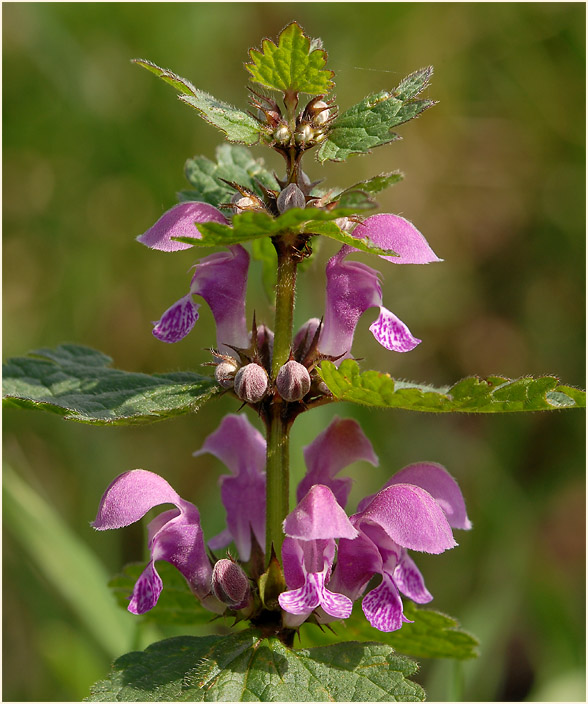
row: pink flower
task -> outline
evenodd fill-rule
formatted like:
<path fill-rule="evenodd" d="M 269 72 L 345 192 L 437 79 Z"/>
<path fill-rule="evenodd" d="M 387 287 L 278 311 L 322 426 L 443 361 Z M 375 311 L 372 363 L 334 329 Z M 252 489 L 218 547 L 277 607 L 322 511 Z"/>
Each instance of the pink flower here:
<path fill-rule="evenodd" d="M 197 228 L 197 223 L 214 222 L 227 224 L 228 220 L 218 209 L 208 203 L 200 202 L 183 202 L 174 206 L 160 217 L 158 221 L 144 233 L 137 237 L 138 241 L 150 248 L 166 252 L 173 252 L 188 249 L 194 245 L 175 241 L 173 237 L 192 237 L 198 240 L 201 236 Z"/>
<path fill-rule="evenodd" d="M 382 582 L 364 597 L 362 605 L 365 614 L 371 625 L 382 631 L 398 630 L 406 620 L 399 592 L 419 603 L 426 603 L 433 598 L 426 588 L 421 573 L 407 553 L 407 549 L 438 554 L 456 545 L 451 528 L 470 529 L 471 524 L 466 514 L 463 497 L 456 482 L 441 465 L 430 463 L 418 463 L 405 468 L 392 477 L 380 492 L 361 501 L 359 511 L 349 520 L 360 533 L 356 540 L 339 540 L 338 561 L 329 588 L 346 595 L 353 601 L 361 596 L 371 578 L 376 574 L 382 575 Z"/>
<path fill-rule="evenodd" d="M 227 529 L 209 541 L 209 545 L 212 550 L 224 548 L 234 541 L 241 560 L 245 562 L 250 560 L 252 533 L 263 550 L 265 546 L 266 480 L 265 470 L 266 442 L 262 434 L 252 426 L 244 415 L 229 414 L 225 417 L 216 431 L 207 437 L 203 446 L 194 456 L 210 453 L 220 460 L 231 470 L 232 474 L 220 476 L 221 498 L 227 517 Z"/>
<path fill-rule="evenodd" d="M 327 589 L 326 585 L 329 579 L 335 554 L 335 538 L 353 539 L 358 534 L 329 488 L 318 484 L 313 486 L 284 521 L 284 531 L 286 535 L 282 549 L 283 570 L 288 590 L 279 595 L 278 600 L 283 610 L 292 616 L 286 618 L 286 625 L 295 627 L 303 622 L 311 612 L 320 606 L 328 614 L 337 619 L 347 618 L 351 614 L 352 602 L 347 597 Z"/>
<path fill-rule="evenodd" d="M 198 509 L 192 504 L 182 499 L 162 477 L 146 470 L 138 469 L 123 473 L 111 483 L 102 497 L 96 518 L 92 525 L 97 530 L 115 529 L 127 526 L 139 520 L 151 509 L 161 504 L 174 504 L 176 508 L 165 511 L 151 521 L 148 526 L 148 542 L 151 558 L 144 571 L 136 582 L 128 609 L 131 613 L 141 614 L 153 608 L 157 602 L 163 587 L 162 581 L 155 568 L 156 560 L 164 560 L 175 566 L 184 576 L 193 592 L 209 610 L 221 613 L 225 608 L 211 592 L 212 568 L 206 552 Z"/>
<path fill-rule="evenodd" d="M 338 362 L 349 356 L 357 323 L 364 312 L 373 307 L 379 308 L 379 315 L 369 328 L 378 342 L 387 349 L 399 352 L 406 352 L 415 348 L 420 342 L 397 316 L 382 305 L 382 293 L 378 272 L 363 263 L 346 260 L 347 256 L 359 250 L 346 245 L 326 264 L 327 285 L 324 322 L 319 342 L 320 353 L 340 358 Z M 369 217 L 351 232 L 358 239 L 368 238 L 379 247 L 392 250 L 400 256 L 380 256 L 385 260 L 399 264 L 420 264 L 441 261 L 434 253 L 421 233 L 409 222 L 400 216 L 389 214 L 380 214 Z"/>
<path fill-rule="evenodd" d="M 249 332 L 247 328 L 245 310 L 245 298 L 249 259 L 247 251 L 239 245 L 233 245 L 225 252 L 217 252 L 202 259 L 195 266 L 189 292 L 165 311 L 153 329 L 153 335 L 163 342 L 174 343 L 184 338 L 192 329 L 197 321 L 199 304 L 194 303 L 192 295 L 200 295 L 208 304 L 216 321 L 217 346 L 220 351 L 226 354 L 235 354 L 229 345 L 237 347 L 249 347 Z"/>
<path fill-rule="evenodd" d="M 355 420 L 335 417 L 326 430 L 319 434 L 311 444 L 303 448 L 305 462 L 308 471 L 297 487 L 297 501 L 301 500 L 312 486 L 316 484 L 321 484 L 330 488 L 341 507 L 345 508 L 353 480 L 349 477 L 339 478 L 335 476 L 345 467 L 358 460 L 365 460 L 377 467 L 378 459 L 374 452 L 371 444 Z"/>

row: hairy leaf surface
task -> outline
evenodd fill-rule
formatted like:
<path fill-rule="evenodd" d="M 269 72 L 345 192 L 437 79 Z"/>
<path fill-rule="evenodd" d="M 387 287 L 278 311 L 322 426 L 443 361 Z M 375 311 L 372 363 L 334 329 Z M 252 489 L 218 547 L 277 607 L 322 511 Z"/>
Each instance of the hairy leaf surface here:
<path fill-rule="evenodd" d="M 10 359 L 3 367 L 3 396 L 5 404 L 27 408 L 38 408 L 62 415 L 66 420 L 105 425 L 120 425 L 150 422 L 195 411 L 220 390 L 214 379 L 191 372 L 177 372 L 151 375 L 124 371 L 111 368 L 112 358 L 88 347 L 72 344 L 63 344 L 54 349 L 39 349 L 23 357 Z"/>
<path fill-rule="evenodd" d="M 234 182 L 263 196 L 259 183 L 270 189 L 279 190 L 279 186 L 273 175 L 265 168 L 261 159 L 254 158 L 249 150 L 243 146 L 224 144 L 216 148 L 216 163 L 203 156 L 196 156 L 187 160 L 185 167 L 185 174 L 193 189 L 189 191 L 183 191 L 179 194 L 181 200 L 204 201 L 216 207 L 230 203 L 232 197 L 237 191 L 227 184 L 226 181 Z"/>
<path fill-rule="evenodd" d="M 197 109 L 205 120 L 221 130 L 225 135 L 228 141 L 251 145 L 257 143 L 262 129 L 260 124 L 250 115 L 224 102 L 197 88 L 188 80 L 179 76 L 170 70 L 161 68 L 152 62 L 142 59 L 136 59 L 132 61 L 153 73 L 180 92 L 179 99 Z"/>
<path fill-rule="evenodd" d="M 185 637 L 172 638 L 154 644 L 142 652 L 129 653 L 116 660 L 108 678 L 94 685 L 89 701 L 272 701 L 276 702 L 323 701 L 424 701 L 424 692 L 420 686 L 407 679 L 417 671 L 417 663 L 396 654 L 387 644 L 349 642 L 304 650 L 291 650 L 276 638 L 264 638 L 258 630 L 247 630 L 229 636 Z"/>
<path fill-rule="evenodd" d="M 353 360 L 344 360 L 338 369 L 331 362 L 323 362 L 320 369 L 321 376 L 337 401 L 348 401 L 369 406 L 441 413 L 453 412 L 490 413 L 549 410 L 578 407 L 585 407 L 585 392 L 577 388 L 561 385 L 557 377 L 549 376 L 512 379 L 495 376 L 485 378 L 468 377 L 452 385 L 438 388 L 418 383 L 396 380 L 386 374 L 375 371 L 360 372 L 358 363 Z"/>
<path fill-rule="evenodd" d="M 400 138 L 397 134 L 391 132 L 392 128 L 416 117 L 422 112 L 436 103 L 430 99 L 414 99 L 428 84 L 432 73 L 432 66 L 412 74 L 403 80 L 394 91 L 380 91 L 370 95 L 337 117 L 333 123 L 327 138 L 321 145 L 317 154 L 317 159 L 322 162 L 326 160 L 343 161 L 353 154 L 369 153 L 372 148 L 383 145 Z"/>
<path fill-rule="evenodd" d="M 418 658 L 445 658 L 464 660 L 477 657 L 479 643 L 476 638 L 462 629 L 457 621 L 451 617 L 433 610 L 417 607 L 408 599 L 404 599 L 404 614 L 413 623 L 404 623 L 401 629 L 388 633 L 379 632 L 370 625 L 362 611 L 360 601 L 356 601 L 351 617 L 341 622 L 333 622 L 329 624 L 333 632 L 326 630 L 321 631 L 314 623 L 305 623 L 301 631 L 301 644 L 306 647 L 315 645 L 352 640 L 371 640 L 376 638 L 381 642 L 391 646 L 398 652 Z"/>

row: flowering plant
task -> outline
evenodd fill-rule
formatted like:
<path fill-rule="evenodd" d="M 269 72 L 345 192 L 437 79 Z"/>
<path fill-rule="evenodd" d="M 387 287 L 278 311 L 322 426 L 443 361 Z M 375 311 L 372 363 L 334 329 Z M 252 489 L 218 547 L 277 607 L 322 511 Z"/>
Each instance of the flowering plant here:
<path fill-rule="evenodd" d="M 244 112 L 201 91 L 186 80 L 146 60 L 135 61 L 180 91 L 180 99 L 224 133 L 229 144 L 217 149 L 217 164 L 202 158 L 191 160 L 187 171 L 192 188 L 137 239 L 159 256 L 201 247 L 222 247 L 194 264 L 187 293 L 166 309 L 154 325 L 152 334 L 163 343 L 178 343 L 197 327 L 201 297 L 209 307 L 216 323 L 216 343 L 210 354 L 214 377 L 187 372 L 151 376 L 111 370 L 108 357 L 85 347 L 65 345 L 8 362 L 5 374 L 5 396 L 14 404 L 52 409 L 78 421 L 110 424 L 146 421 L 197 410 L 204 402 L 222 393 L 235 399 L 235 410 L 247 407 L 262 421 L 264 436 L 250 422 L 245 413 L 229 414 L 194 455 L 215 454 L 231 471 L 219 481 L 227 527 L 217 536 L 205 538 L 197 506 L 179 495 L 164 477 L 139 468 L 115 477 L 102 497 L 93 526 L 97 531 L 122 528 L 141 520 L 152 508 L 172 504 L 147 524 L 149 559 L 129 590 L 128 610 L 139 616 L 154 610 L 167 589 L 155 562 L 172 564 L 192 598 L 191 609 L 234 618 L 240 629 L 231 635 L 172 639 L 119 659 L 110 678 L 96 685 L 92 699 L 119 698 L 248 700 L 422 700 L 423 690 L 408 678 L 417 669 L 413 661 L 394 653 L 394 633 L 408 632 L 402 651 L 412 656 L 474 657 L 477 642 L 450 620 L 429 627 L 423 613 L 400 596 L 422 605 L 433 600 L 409 551 L 439 554 L 457 545 L 452 531 L 471 529 L 462 494 L 453 476 L 439 464 L 425 460 L 398 470 L 377 493 L 363 498 L 353 511 L 346 509 L 352 481 L 337 475 L 353 461 L 379 462 L 369 440 L 355 420 L 336 418 L 304 448 L 307 472 L 296 488 L 296 506 L 290 509 L 289 434 L 298 415 L 340 401 L 432 412 L 505 412 L 577 407 L 584 405 L 584 393 L 553 378 L 469 378 L 443 389 L 393 380 L 388 374 L 359 370 L 352 344 L 364 311 L 378 309 L 369 331 L 389 351 L 407 353 L 420 343 L 404 322 L 384 306 L 379 272 L 353 257 L 365 253 L 379 257 L 383 266 L 441 262 L 417 227 L 396 214 L 363 215 L 376 205 L 373 196 L 400 179 L 398 172 L 384 173 L 345 189 L 325 189 L 302 169 L 303 158 L 313 149 L 319 162 L 342 161 L 398 139 L 391 131 L 435 104 L 422 96 L 431 79 L 432 68 L 415 71 L 393 90 L 374 93 L 342 113 L 330 96 L 334 84 L 321 43 L 309 37 L 293 22 L 277 38 L 250 52 L 251 112 Z M 335 239 L 338 248 L 326 265 L 324 307 L 297 330 L 293 329 L 294 300 L 300 265 L 312 257 L 318 238 Z M 335 630 L 352 615 L 355 602 L 365 614 L 359 642 L 339 642 L 325 648 L 295 650 L 295 637 L 303 626 Z M 246 318 L 246 297 L 250 260 L 247 244 L 267 272 L 275 308 L 273 322 Z M 284 173 L 272 174 L 245 147 L 260 143 L 282 155 Z M 165 675 L 144 678 L 145 669 Z M 233 543 L 237 556 L 225 550 Z M 459 648 L 451 639 L 459 633 Z"/>

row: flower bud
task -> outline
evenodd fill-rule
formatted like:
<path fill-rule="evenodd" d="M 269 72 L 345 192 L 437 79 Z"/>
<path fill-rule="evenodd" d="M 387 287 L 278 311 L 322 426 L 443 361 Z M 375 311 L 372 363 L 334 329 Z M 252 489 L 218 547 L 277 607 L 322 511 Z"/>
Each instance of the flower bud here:
<path fill-rule="evenodd" d="M 274 333 L 265 325 L 262 324 L 257 327 L 257 350 L 261 363 L 265 368 L 269 369 L 271 365 L 273 351 Z"/>
<path fill-rule="evenodd" d="M 244 195 L 236 193 L 231 200 L 233 206 L 237 213 L 250 210 L 257 211 L 264 211 L 264 206 L 261 200 L 256 195 Z"/>
<path fill-rule="evenodd" d="M 324 381 L 321 381 L 318 385 L 317 390 L 318 388 L 318 392 L 326 396 L 331 396 L 333 395 Z"/>
<path fill-rule="evenodd" d="M 313 113 L 313 123 L 318 126 L 324 124 L 328 120 L 329 116 L 329 111 L 327 103 L 319 99 L 312 107 Z"/>
<path fill-rule="evenodd" d="M 279 124 L 281 116 L 279 110 L 267 109 L 257 109 L 257 116 L 260 121 L 265 121 L 269 126 L 275 127 Z"/>
<path fill-rule="evenodd" d="M 311 187 L 311 182 L 310 178 L 305 172 L 300 169 L 299 172 L 299 182 L 305 186 Z"/>
<path fill-rule="evenodd" d="M 280 369 L 276 378 L 276 385 L 278 392 L 283 399 L 289 402 L 294 402 L 300 400 L 310 391 L 311 381 L 308 369 L 298 362 L 291 360 Z"/>
<path fill-rule="evenodd" d="M 303 324 L 294 337 L 292 345 L 294 352 L 294 356 L 298 359 L 304 359 L 309 350 L 317 330 L 321 322 L 319 318 L 311 318 Z"/>
<path fill-rule="evenodd" d="M 236 563 L 229 559 L 220 559 L 214 566 L 212 574 L 212 590 L 215 596 L 222 602 L 234 610 L 239 610 L 245 608 L 249 603 L 251 595 L 249 580 L 243 569 Z"/>
<path fill-rule="evenodd" d="M 308 143 L 312 140 L 314 136 L 314 132 L 312 128 L 309 124 L 304 124 L 296 131 L 295 136 L 295 140 L 297 144 L 304 144 Z"/>
<path fill-rule="evenodd" d="M 335 224 L 344 232 L 350 232 L 357 223 L 353 221 L 346 217 L 341 217 L 343 218 L 338 218 L 334 220 Z"/>
<path fill-rule="evenodd" d="M 218 363 L 215 369 L 215 378 L 217 382 L 222 388 L 227 389 L 232 388 L 234 384 L 234 378 L 238 368 L 236 360 L 224 360 Z"/>
<path fill-rule="evenodd" d="M 236 374 L 234 380 L 234 388 L 235 392 L 240 399 L 248 403 L 257 403 L 265 396 L 268 384 L 268 375 L 264 368 L 255 363 L 250 363 L 240 368 Z"/>
<path fill-rule="evenodd" d="M 285 124 L 281 124 L 275 131 L 273 135 L 275 141 L 282 145 L 286 145 L 290 142 L 291 134 L 289 127 Z"/>
<path fill-rule="evenodd" d="M 282 213 L 292 208 L 304 208 L 306 204 L 306 200 L 303 193 L 297 185 L 293 183 L 291 183 L 282 190 L 277 199 L 277 207 L 279 212 Z"/>

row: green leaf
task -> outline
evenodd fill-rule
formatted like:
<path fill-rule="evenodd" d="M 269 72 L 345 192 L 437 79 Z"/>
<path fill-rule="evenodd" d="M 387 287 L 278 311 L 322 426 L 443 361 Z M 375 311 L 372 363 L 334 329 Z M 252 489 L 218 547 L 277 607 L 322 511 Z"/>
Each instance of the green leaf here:
<path fill-rule="evenodd" d="M 403 179 L 403 174 L 398 171 L 394 172 L 381 174 L 365 181 L 360 182 L 338 193 L 330 202 L 337 202 L 338 207 L 358 209 L 369 209 L 377 206 L 376 202 L 371 198 L 371 195 L 379 192 Z"/>
<path fill-rule="evenodd" d="M 180 625 L 184 626 L 201 625 L 210 622 L 216 615 L 204 609 L 189 588 L 185 579 L 177 569 L 165 561 L 158 561 L 157 570 L 165 586 L 158 600 L 156 607 L 137 618 L 163 625 Z M 108 584 L 114 595 L 119 606 L 126 611 L 129 603 L 129 598 L 139 577 L 145 569 L 145 563 L 131 563 L 126 565 L 122 573 L 112 578 Z"/>
<path fill-rule="evenodd" d="M 360 372 L 358 363 L 353 360 L 344 360 L 338 369 L 330 362 L 322 362 L 319 372 L 337 401 L 348 401 L 369 406 L 441 413 L 452 412 L 489 413 L 548 410 L 578 407 L 585 407 L 585 392 L 579 389 L 560 385 L 559 380 L 554 376 L 524 377 L 515 380 L 496 376 L 486 378 L 468 377 L 451 386 L 437 388 L 417 383 L 395 380 L 388 375 L 375 371 Z"/>
<path fill-rule="evenodd" d="M 319 47 L 320 42 L 310 40 L 297 23 L 293 22 L 283 29 L 279 36 L 277 45 L 269 39 L 263 39 L 261 50 L 250 49 L 251 63 L 246 65 L 252 80 L 270 89 L 285 92 L 316 94 L 324 94 L 330 91 L 333 86 L 333 71 L 323 69 L 327 59 L 327 53 Z"/>
<path fill-rule="evenodd" d="M 399 171 L 395 171 L 396 172 L 383 173 L 361 182 L 357 183 L 341 192 L 336 199 L 339 200 L 343 195 L 351 192 L 360 191 L 370 194 L 375 194 L 402 180 L 404 175 Z"/>
<path fill-rule="evenodd" d="M 400 630 L 387 633 L 377 631 L 370 625 L 357 601 L 351 617 L 342 622 L 334 622 L 329 624 L 332 631 L 321 630 L 313 623 L 305 623 L 301 630 L 301 643 L 304 647 L 332 642 L 372 640 L 376 634 L 379 641 L 393 647 L 396 651 L 418 658 L 449 658 L 459 660 L 464 660 L 477 657 L 479 643 L 476 638 L 461 629 L 456 620 L 444 614 L 431 610 L 418 608 L 410 600 L 404 599 L 404 615 L 414 623 L 405 623 Z"/>
<path fill-rule="evenodd" d="M 392 646 L 397 651 L 419 658 L 450 658 L 460 660 L 464 660 L 478 657 L 478 650 L 479 642 L 474 636 L 460 629 L 459 624 L 455 619 L 434 610 L 417 608 L 411 601 L 405 600 L 404 607 L 404 615 L 414 623 L 404 623 L 402 628 L 397 631 L 385 634 L 383 641 Z"/>
<path fill-rule="evenodd" d="M 183 94 L 190 95 L 195 95 L 197 90 L 190 81 L 179 76 L 170 70 L 161 68 L 149 60 L 139 59 L 133 59 L 132 62 L 146 69 L 157 76 Z"/>
<path fill-rule="evenodd" d="M 110 368 L 111 358 L 93 349 L 79 345 L 65 344 L 53 349 L 39 349 L 23 357 L 10 359 L 3 367 L 3 395 L 6 405 L 27 408 L 38 408 L 59 414 L 68 420 L 104 425 L 120 425 L 154 421 L 195 411 L 220 390 L 214 379 L 190 372 L 177 372 L 151 375 L 127 372 Z"/>
<path fill-rule="evenodd" d="M 199 223 L 198 227 L 201 237 L 197 239 L 190 237 L 173 237 L 174 240 L 197 246 L 227 246 L 263 237 L 279 235 L 286 233 L 303 233 L 311 235 L 322 235 L 336 240 L 341 243 L 350 245 L 361 251 L 376 254 L 394 255 L 394 252 L 376 247 L 367 239 L 358 239 L 340 229 L 333 220 L 353 214 L 355 210 L 338 208 L 330 211 L 310 207 L 310 208 L 293 208 L 275 218 L 267 213 L 259 211 L 249 211 L 235 215 L 231 225 L 213 222 Z"/>
<path fill-rule="evenodd" d="M 341 161 L 356 153 L 369 153 L 372 148 L 397 140 L 399 136 L 391 132 L 392 128 L 416 117 L 427 108 L 435 104 L 435 101 L 414 99 L 427 85 L 432 72 L 432 67 L 413 73 L 403 80 L 394 91 L 381 91 L 370 95 L 337 117 L 333 123 L 327 138 L 321 145 L 317 154 L 317 159 L 322 162 L 326 160 Z"/>
<path fill-rule="evenodd" d="M 353 190 L 349 189 L 332 200 L 337 201 L 339 207 L 349 208 L 356 211 L 376 208 L 378 204 L 368 193 L 360 190 Z"/>
<path fill-rule="evenodd" d="M 195 200 L 207 202 L 216 207 L 220 205 L 229 203 L 236 191 L 223 181 L 232 181 L 263 196 L 262 190 L 259 186 L 258 182 L 270 190 L 279 190 L 279 186 L 273 175 L 265 169 L 262 159 L 255 159 L 246 147 L 224 144 L 216 148 L 216 163 L 203 156 L 196 156 L 186 161 L 185 168 L 185 174 L 194 191 L 184 192 L 187 197 L 182 197 L 183 200 Z"/>
<path fill-rule="evenodd" d="M 414 98 L 424 90 L 429 85 L 433 72 L 433 66 L 428 67 L 415 71 L 401 81 L 394 92 L 397 98 L 406 101 Z"/>
<path fill-rule="evenodd" d="M 109 677 L 93 686 L 90 701 L 293 701 L 424 701 L 424 693 L 421 687 L 407 679 L 417 671 L 417 663 L 395 654 L 390 646 L 379 643 L 343 643 L 306 650 L 290 650 L 276 638 L 264 639 L 258 630 L 246 630 L 229 636 L 187 637 L 171 638 L 152 645 L 142 652 L 129 653 L 115 661 Z"/>
<path fill-rule="evenodd" d="M 262 127 L 253 117 L 214 97 L 202 91 L 197 91 L 196 96 L 180 95 L 179 99 L 197 109 L 205 120 L 222 131 L 228 141 L 249 145 L 256 144 L 259 140 L 259 136 L 262 131 Z"/>
<path fill-rule="evenodd" d="M 164 69 L 147 60 L 135 59 L 134 63 L 145 68 L 159 77 L 180 92 L 180 100 L 196 108 L 204 119 L 224 132 L 227 140 L 234 142 L 250 145 L 257 143 L 262 129 L 261 125 L 250 115 L 194 87 L 191 82 L 177 75 L 168 69 Z"/>

